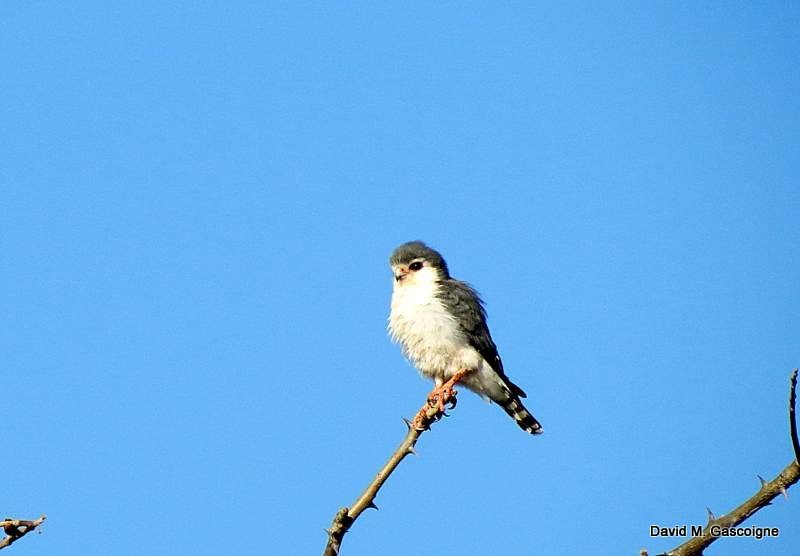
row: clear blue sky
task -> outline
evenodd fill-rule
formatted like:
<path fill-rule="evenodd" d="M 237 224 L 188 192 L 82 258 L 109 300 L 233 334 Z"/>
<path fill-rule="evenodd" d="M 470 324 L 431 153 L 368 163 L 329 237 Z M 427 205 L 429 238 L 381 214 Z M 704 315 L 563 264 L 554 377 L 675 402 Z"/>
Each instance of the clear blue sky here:
<path fill-rule="evenodd" d="M 657 553 L 679 542 L 648 538 L 649 524 L 704 523 L 707 506 L 721 515 L 756 491 L 758 473 L 770 479 L 791 461 L 786 404 L 789 371 L 800 363 L 800 7 L 794 3 L 472 3 L 130 2 L 5 2 L 0 5 L 2 247 L 2 413 L 4 425 L 0 514 L 21 517 L 50 516 L 43 533 L 11 547 L 15 555 L 318 554 L 334 511 L 352 502 L 403 436 L 402 416 L 412 416 L 430 388 L 387 339 L 385 328 L 391 285 L 387 256 L 402 241 L 422 238 L 445 253 L 454 276 L 473 282 L 487 301 L 492 331 L 511 377 L 523 387 L 547 432 L 540 438 L 527 437 L 498 409 L 465 392 L 452 417 L 421 438 L 418 457 L 406 461 L 344 541 L 343 556 L 439 553 L 520 555 Z M 709 555 L 796 555 L 800 540 L 799 489 L 749 522 L 782 528 L 779 540 L 724 540 Z"/>

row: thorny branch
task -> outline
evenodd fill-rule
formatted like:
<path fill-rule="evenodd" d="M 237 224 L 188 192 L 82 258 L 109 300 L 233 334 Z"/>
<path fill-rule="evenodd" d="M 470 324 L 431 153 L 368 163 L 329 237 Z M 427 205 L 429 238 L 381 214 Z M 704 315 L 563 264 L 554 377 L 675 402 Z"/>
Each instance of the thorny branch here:
<path fill-rule="evenodd" d="M 47 516 L 43 515 L 35 520 L 17 520 L 10 518 L 6 518 L 0 521 L 0 525 L 7 536 L 4 538 L 0 539 L 0 549 L 6 548 L 14 542 L 39 527 L 45 520 Z"/>
<path fill-rule="evenodd" d="M 757 493 L 728 514 L 716 518 L 709 509 L 709 521 L 700 536 L 694 537 L 665 554 L 667 556 L 699 556 L 711 544 L 720 537 L 713 534 L 714 530 L 718 531 L 728 528 L 736 527 L 758 511 L 769 505 L 774 498 L 781 494 L 785 496 L 788 488 L 800 480 L 800 446 L 798 439 L 796 416 L 795 410 L 798 369 L 795 369 L 791 376 L 790 384 L 789 407 L 790 430 L 795 459 L 772 480 L 768 482 L 759 476 L 761 487 Z M 647 551 L 642 551 L 643 556 L 647 556 Z"/>
<path fill-rule="evenodd" d="M 413 421 L 405 420 L 408 430 L 406 436 L 384 466 L 379 471 L 376 476 L 350 508 L 342 508 L 336 513 L 330 528 L 326 530 L 328 539 L 323 556 L 337 556 L 344 536 L 358 517 L 368 508 L 378 509 L 373 500 L 384 483 L 400 463 L 407 455 L 415 453 L 414 447 L 422 433 L 430 428 L 430 425 L 445 415 L 445 405 L 450 403 L 450 409 L 456 406 L 456 393 L 452 386 L 461 379 L 463 373 L 458 373 L 435 391 L 440 391 L 438 400 L 429 399 L 427 403 L 420 409 Z"/>

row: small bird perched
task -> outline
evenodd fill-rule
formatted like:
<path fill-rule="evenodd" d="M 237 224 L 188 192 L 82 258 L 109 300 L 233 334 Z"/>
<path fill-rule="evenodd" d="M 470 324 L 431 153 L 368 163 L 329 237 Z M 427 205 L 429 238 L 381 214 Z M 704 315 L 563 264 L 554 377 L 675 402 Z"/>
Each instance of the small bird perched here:
<path fill-rule="evenodd" d="M 486 315 L 481 299 L 475 290 L 466 283 L 450 277 L 447 264 L 441 254 L 420 241 L 412 241 L 399 246 L 391 255 L 390 262 L 394 278 L 389 327 L 392 338 L 401 345 L 403 352 L 424 376 L 434 379 L 436 386 L 428 400 L 443 399 L 439 389 L 444 386 L 452 393 L 452 382 L 461 382 L 469 389 L 498 404 L 522 429 L 531 434 L 541 434 L 543 430 L 540 424 L 519 400 L 527 395 L 505 375 L 502 362 L 486 324 Z"/>

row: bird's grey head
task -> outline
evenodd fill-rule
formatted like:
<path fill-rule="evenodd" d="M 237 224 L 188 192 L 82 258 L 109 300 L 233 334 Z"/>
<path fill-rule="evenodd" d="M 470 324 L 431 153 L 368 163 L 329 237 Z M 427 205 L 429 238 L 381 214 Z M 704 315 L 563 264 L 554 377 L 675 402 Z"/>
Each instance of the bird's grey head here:
<path fill-rule="evenodd" d="M 441 254 L 421 241 L 412 241 L 403 244 L 395 249 L 390 258 L 390 262 L 396 283 L 404 282 L 406 278 L 426 269 L 432 270 L 438 279 L 446 279 L 450 277 L 447 265 Z"/>

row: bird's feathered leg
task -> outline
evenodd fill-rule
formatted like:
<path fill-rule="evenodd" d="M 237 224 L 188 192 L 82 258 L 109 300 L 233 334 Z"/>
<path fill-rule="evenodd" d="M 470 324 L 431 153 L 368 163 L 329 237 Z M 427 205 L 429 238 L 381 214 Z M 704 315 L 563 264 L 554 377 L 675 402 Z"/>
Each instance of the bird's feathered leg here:
<path fill-rule="evenodd" d="M 437 384 L 434 388 L 428 395 L 426 404 L 420 410 L 412 422 L 416 428 L 421 430 L 426 428 L 421 424 L 425 422 L 429 408 L 438 408 L 436 420 L 444 415 L 447 404 L 450 404 L 450 410 L 456 406 L 457 398 L 456 400 L 457 392 L 454 387 L 458 383 L 468 374 L 469 370 L 463 369 L 456 372 L 450 379 L 443 383 Z"/>

